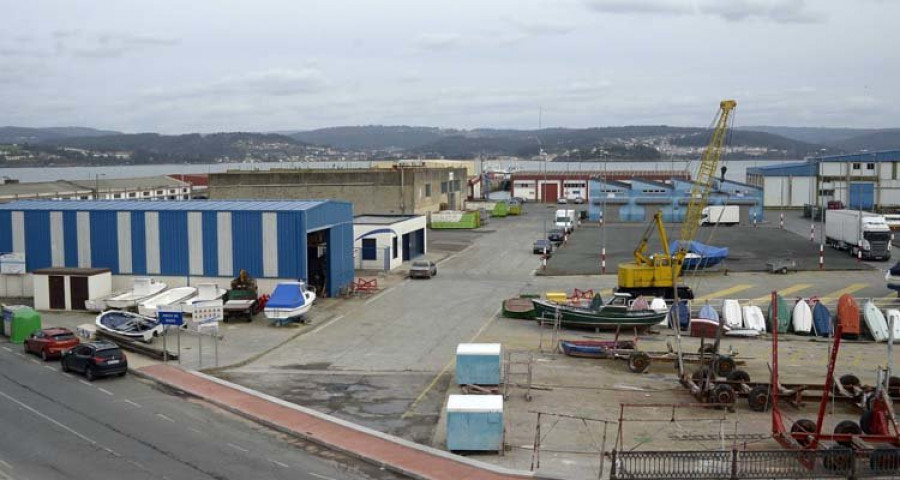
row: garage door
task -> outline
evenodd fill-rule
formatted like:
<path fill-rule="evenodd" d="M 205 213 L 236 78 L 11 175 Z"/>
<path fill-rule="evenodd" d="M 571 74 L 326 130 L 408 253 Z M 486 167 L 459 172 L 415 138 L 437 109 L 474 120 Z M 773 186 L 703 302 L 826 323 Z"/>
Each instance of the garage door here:
<path fill-rule="evenodd" d="M 849 208 L 851 209 L 870 210 L 874 207 L 874 183 L 850 183 L 850 189 Z"/>
<path fill-rule="evenodd" d="M 541 185 L 542 202 L 547 203 L 554 203 L 558 200 L 559 196 L 558 191 L 558 184 L 554 183 L 547 183 Z"/>

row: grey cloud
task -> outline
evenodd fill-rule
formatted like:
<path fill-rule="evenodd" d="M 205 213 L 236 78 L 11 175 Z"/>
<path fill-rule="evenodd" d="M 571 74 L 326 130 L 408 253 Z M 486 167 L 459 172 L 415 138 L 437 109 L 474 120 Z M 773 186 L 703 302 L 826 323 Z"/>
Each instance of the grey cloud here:
<path fill-rule="evenodd" d="M 277 68 L 226 77 L 221 79 L 202 84 L 187 85 L 181 87 L 162 89 L 154 89 L 143 92 L 145 98 L 176 101 L 182 99 L 215 96 L 243 97 L 254 96 L 260 96 L 281 97 L 308 94 L 322 91 L 327 88 L 327 81 L 320 70 L 313 68 L 291 69 Z"/>
<path fill-rule="evenodd" d="M 513 22 L 516 26 L 518 30 L 525 34 L 532 35 L 563 35 L 572 32 L 575 28 L 574 24 L 570 23 L 542 19 L 540 20 L 516 20 Z"/>
<path fill-rule="evenodd" d="M 180 43 L 179 39 L 158 35 L 107 32 L 97 33 L 85 33 L 79 30 L 57 30 L 52 33 L 57 54 L 68 54 L 76 57 L 89 58 L 117 58 L 133 52 L 156 47 L 174 46 Z"/>
<path fill-rule="evenodd" d="M 417 48 L 425 50 L 441 50 L 460 46 L 463 42 L 463 38 L 462 35 L 454 33 L 433 33 L 429 34 L 422 34 L 414 41 Z"/>
<path fill-rule="evenodd" d="M 583 0 L 587 7 L 595 11 L 603 13 L 626 14 L 689 14 L 695 12 L 691 3 L 680 0 Z"/>
<path fill-rule="evenodd" d="M 617 14 L 699 15 L 712 15 L 734 22 L 755 19 L 780 23 L 816 23 L 824 20 L 823 15 L 808 8 L 805 0 L 610 0 L 583 0 L 584 4 L 591 10 L 602 13 Z"/>

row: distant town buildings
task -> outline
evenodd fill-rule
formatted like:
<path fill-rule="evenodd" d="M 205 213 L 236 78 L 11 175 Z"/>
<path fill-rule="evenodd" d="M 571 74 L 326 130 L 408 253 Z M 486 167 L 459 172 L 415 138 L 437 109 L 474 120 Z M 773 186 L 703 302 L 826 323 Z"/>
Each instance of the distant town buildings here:
<path fill-rule="evenodd" d="M 67 180 L 21 183 L 8 178 L 0 182 L 0 203 L 26 199 L 75 200 L 187 200 L 205 194 L 205 175 L 183 175 L 184 181 L 173 176 L 160 176 L 119 179 L 110 179 L 99 177 L 93 180 Z M 196 190 L 193 181 L 198 185 Z"/>

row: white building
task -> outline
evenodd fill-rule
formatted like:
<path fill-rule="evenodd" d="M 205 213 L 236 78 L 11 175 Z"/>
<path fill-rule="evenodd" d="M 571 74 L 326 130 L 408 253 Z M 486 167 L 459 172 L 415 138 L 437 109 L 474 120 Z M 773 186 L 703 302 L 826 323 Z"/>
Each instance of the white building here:
<path fill-rule="evenodd" d="M 109 200 L 186 200 L 192 198 L 193 189 L 191 183 L 167 176 L 159 176 L 118 179 L 108 179 L 102 176 L 91 180 L 62 180 L 46 182 L 36 182 L 20 183 L 11 181 L 0 183 L 0 203 L 26 199 L 73 200 L 92 200 L 96 199 Z"/>
<path fill-rule="evenodd" d="M 900 208 L 900 150 L 892 150 L 844 155 L 814 157 L 802 162 L 751 168 L 747 170 L 747 183 L 764 188 L 764 207 L 800 208 L 807 204 L 825 206 L 830 202 L 839 202 L 849 208 L 866 210 Z"/>
<path fill-rule="evenodd" d="M 354 264 L 356 269 L 389 271 L 399 266 L 404 262 L 423 256 L 426 252 L 426 236 L 426 216 L 384 215 L 362 215 L 354 218 Z"/>

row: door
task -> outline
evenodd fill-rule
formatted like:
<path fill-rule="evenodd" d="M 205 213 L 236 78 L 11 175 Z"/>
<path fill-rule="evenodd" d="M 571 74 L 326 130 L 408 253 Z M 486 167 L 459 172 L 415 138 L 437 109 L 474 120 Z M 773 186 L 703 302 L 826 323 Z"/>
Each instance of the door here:
<path fill-rule="evenodd" d="M 541 185 L 541 198 L 542 202 L 547 203 L 556 203 L 559 197 L 558 188 L 558 183 L 546 183 Z"/>
<path fill-rule="evenodd" d="M 92 352 L 91 348 L 87 346 L 80 346 L 75 349 L 73 354 L 69 356 L 67 363 L 72 369 L 80 372 L 84 371 L 90 358 L 91 358 Z"/>
<path fill-rule="evenodd" d="M 402 235 L 402 255 L 403 261 L 408 261 L 411 257 L 411 241 L 410 234 L 408 233 Z"/>
<path fill-rule="evenodd" d="M 70 277 L 70 292 L 71 310 L 85 310 L 85 302 L 89 299 L 88 288 L 88 277 L 80 276 Z"/>
<path fill-rule="evenodd" d="M 51 309 L 56 309 L 63 310 L 66 308 L 65 301 L 65 295 L 64 276 L 49 276 L 49 303 Z"/>
<path fill-rule="evenodd" d="M 425 240 L 425 229 L 421 229 L 414 232 L 413 233 L 415 237 L 416 241 L 417 250 L 416 251 L 417 256 L 424 255 L 426 251 Z"/>
<path fill-rule="evenodd" d="M 850 183 L 849 209 L 870 210 L 874 207 L 874 184 L 868 182 Z"/>

